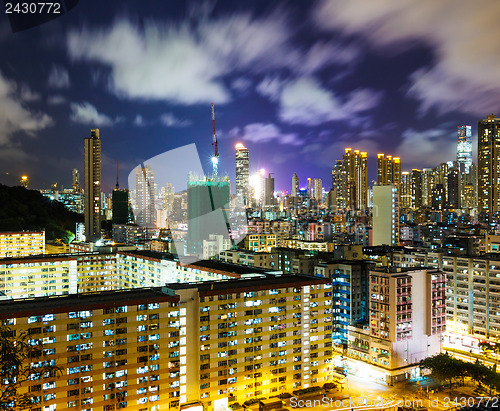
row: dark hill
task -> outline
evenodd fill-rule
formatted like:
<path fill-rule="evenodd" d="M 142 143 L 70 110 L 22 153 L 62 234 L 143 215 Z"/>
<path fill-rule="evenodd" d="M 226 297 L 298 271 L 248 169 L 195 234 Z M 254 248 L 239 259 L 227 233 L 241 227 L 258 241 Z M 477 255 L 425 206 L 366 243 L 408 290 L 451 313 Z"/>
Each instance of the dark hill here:
<path fill-rule="evenodd" d="M 61 239 L 65 242 L 69 241 L 75 231 L 75 223 L 83 221 L 83 215 L 68 210 L 62 203 L 46 198 L 39 192 L 35 190 L 28 190 L 19 186 L 11 187 L 0 184 L 0 231 L 45 230 L 47 240 Z"/>

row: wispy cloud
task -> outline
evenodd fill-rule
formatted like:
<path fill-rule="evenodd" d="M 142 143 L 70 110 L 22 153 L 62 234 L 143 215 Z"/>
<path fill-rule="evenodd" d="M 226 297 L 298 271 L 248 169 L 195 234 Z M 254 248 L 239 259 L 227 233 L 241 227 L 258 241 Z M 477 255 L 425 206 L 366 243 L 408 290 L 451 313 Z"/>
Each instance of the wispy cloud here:
<path fill-rule="evenodd" d="M 285 69 L 294 75 L 309 75 L 329 66 L 340 66 L 352 64 L 360 54 L 356 46 L 335 41 L 319 41 L 311 45 L 298 47 L 293 39 L 297 29 L 290 23 L 286 10 L 279 9 L 258 18 L 247 12 L 238 12 L 213 19 L 206 15 L 194 24 L 187 21 L 171 24 L 149 21 L 140 26 L 129 19 L 118 19 L 104 29 L 86 27 L 70 31 L 67 38 L 67 50 L 73 60 L 97 62 L 110 68 L 109 88 L 118 96 L 133 99 L 166 100 L 186 105 L 211 102 L 226 103 L 232 99 L 232 92 L 245 91 L 249 85 L 248 78 L 230 79 L 235 73 L 260 74 Z"/>
<path fill-rule="evenodd" d="M 253 85 L 252 81 L 248 78 L 242 77 L 240 77 L 231 82 L 231 88 L 239 92 L 244 92 L 248 90 Z"/>
<path fill-rule="evenodd" d="M 192 124 L 192 122 L 188 120 L 180 119 L 175 116 L 171 113 L 166 113 L 162 115 L 161 114 L 160 121 L 164 126 L 171 127 L 186 127 Z"/>
<path fill-rule="evenodd" d="M 71 120 L 77 123 L 86 124 L 90 125 L 103 127 L 104 126 L 110 126 L 120 119 L 118 118 L 114 120 L 110 117 L 102 113 L 98 112 L 97 108 L 88 102 L 84 102 L 82 103 L 71 103 L 70 107 L 72 111 Z"/>
<path fill-rule="evenodd" d="M 228 134 L 231 138 L 240 139 L 254 143 L 271 143 L 275 142 L 283 144 L 299 146 L 305 143 L 294 133 L 285 133 L 280 130 L 279 127 L 271 123 L 253 123 L 246 125 L 242 130 L 238 127 L 231 129 Z"/>
<path fill-rule="evenodd" d="M 38 131 L 50 126 L 54 123 L 51 117 L 44 113 L 31 110 L 24 104 L 28 100 L 32 100 L 32 93 L 29 89 L 21 87 L 13 81 L 7 79 L 0 72 L 0 146 L 14 146 L 16 142 L 14 139 L 14 133 L 22 132 L 30 136 L 35 136 Z"/>
<path fill-rule="evenodd" d="M 68 36 L 67 46 L 70 56 L 76 60 L 96 61 L 111 67 L 111 88 L 117 95 L 129 98 L 169 100 L 184 104 L 205 103 L 211 102 L 222 103 L 229 101 L 231 97 L 229 91 L 220 80 L 221 76 L 231 73 L 235 69 L 245 67 L 261 67 L 276 64 L 287 50 L 285 44 L 288 38 L 288 33 L 283 18 L 277 16 L 255 19 L 248 14 L 237 14 L 214 20 L 204 20 L 194 29 L 186 23 L 174 27 L 148 22 L 143 29 L 128 20 L 117 20 L 109 28 L 102 30 L 94 30 L 87 28 L 71 31 Z"/>
<path fill-rule="evenodd" d="M 326 122 L 352 119 L 361 114 L 377 106 L 381 100 L 382 93 L 369 89 L 357 89 L 345 96 L 338 96 L 332 91 L 325 88 L 315 79 L 311 77 L 303 77 L 285 84 L 281 89 L 277 98 L 279 103 L 279 116 L 282 121 L 292 124 L 299 124 L 311 126 L 315 126 Z"/>
<path fill-rule="evenodd" d="M 69 88 L 71 83 L 70 84 L 70 79 L 68 71 L 64 67 L 56 65 L 53 65 L 49 74 L 48 81 L 48 85 L 53 88 L 62 89 Z"/>
<path fill-rule="evenodd" d="M 444 124 L 435 128 L 423 130 L 408 129 L 403 133 L 401 142 L 395 151 L 405 160 L 402 167 L 434 167 L 439 164 L 448 161 L 452 161 L 456 159 L 456 137 L 457 139 L 456 129 L 449 124 Z"/>
<path fill-rule="evenodd" d="M 318 2 L 314 14 L 316 23 L 324 29 L 351 35 L 356 34 L 361 35 L 373 45 L 391 54 L 414 47 L 417 44 L 426 44 L 434 50 L 435 59 L 429 66 L 414 73 L 409 80 L 408 95 L 419 100 L 423 113 L 434 107 L 442 113 L 456 110 L 481 115 L 500 105 L 500 86 L 498 82 L 498 67 L 500 67 L 500 26 L 498 22 L 500 15 L 500 3 L 496 0 L 483 0 L 480 5 L 466 1 L 444 0 L 433 2 L 404 2 L 392 0 L 380 0 L 376 2 L 368 2 L 364 0 L 352 0 L 347 2 L 325 1 Z"/>
<path fill-rule="evenodd" d="M 135 126 L 142 127 L 147 125 L 148 123 L 144 120 L 143 116 L 138 114 L 134 119 L 133 123 Z"/>
<path fill-rule="evenodd" d="M 30 89 L 30 87 L 25 84 L 22 84 L 19 88 L 19 96 L 22 101 L 27 102 L 32 102 L 41 100 L 41 94 Z"/>
<path fill-rule="evenodd" d="M 52 95 L 47 98 L 47 104 L 52 105 L 57 105 L 64 104 L 67 100 L 64 96 L 60 95 Z"/>

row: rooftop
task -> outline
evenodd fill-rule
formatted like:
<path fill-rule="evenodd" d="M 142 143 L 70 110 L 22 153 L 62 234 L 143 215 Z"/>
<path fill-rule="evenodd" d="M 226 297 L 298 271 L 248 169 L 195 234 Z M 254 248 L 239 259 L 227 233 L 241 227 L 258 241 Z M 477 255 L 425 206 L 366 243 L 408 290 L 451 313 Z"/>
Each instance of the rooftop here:
<path fill-rule="evenodd" d="M 153 259 L 162 260 L 168 260 L 175 261 L 177 260 L 177 256 L 171 253 L 165 252 L 154 251 L 146 250 L 133 250 L 127 251 L 129 250 L 125 251 L 118 251 L 117 254 L 124 254 L 131 255 Z"/>
<path fill-rule="evenodd" d="M 191 263 L 187 266 L 201 267 L 201 269 L 206 268 L 206 269 L 215 270 L 242 275 L 247 274 L 261 274 L 265 275 L 272 274 L 273 270 L 266 269 L 262 268 L 236 264 L 228 263 L 220 261 L 212 260 L 202 260 Z"/>
<path fill-rule="evenodd" d="M 289 275 L 281 275 L 253 278 L 230 279 L 224 280 L 196 282 L 197 283 L 176 283 L 168 284 L 164 287 L 176 290 L 180 290 L 190 288 L 197 288 L 200 293 L 210 291 L 218 291 L 247 288 L 253 291 L 257 286 L 261 289 L 267 289 L 298 286 L 312 284 L 331 283 L 332 280 L 308 275 L 297 274 Z"/>
<path fill-rule="evenodd" d="M 12 315 L 22 316 L 25 315 L 38 315 L 41 313 L 48 313 L 65 312 L 73 310 L 83 310 L 151 302 L 162 300 L 167 301 L 176 301 L 178 297 L 169 295 L 162 291 L 162 287 L 156 287 L 152 288 L 141 288 L 121 290 L 86 293 L 31 298 L 0 300 L 0 318 L 8 318 Z"/>
<path fill-rule="evenodd" d="M 245 279 L 234 279 L 185 283 L 175 283 L 167 284 L 163 287 L 140 288 L 65 295 L 8 300 L 0 300 L 0 318 L 9 318 L 13 316 L 25 316 L 40 315 L 51 313 L 86 310 L 165 301 L 177 302 L 180 296 L 175 295 L 175 291 L 186 289 L 197 289 L 202 294 L 220 294 L 224 291 L 249 289 L 249 291 L 288 287 L 295 287 L 314 284 L 329 284 L 332 280 L 305 275 L 282 275 Z"/>

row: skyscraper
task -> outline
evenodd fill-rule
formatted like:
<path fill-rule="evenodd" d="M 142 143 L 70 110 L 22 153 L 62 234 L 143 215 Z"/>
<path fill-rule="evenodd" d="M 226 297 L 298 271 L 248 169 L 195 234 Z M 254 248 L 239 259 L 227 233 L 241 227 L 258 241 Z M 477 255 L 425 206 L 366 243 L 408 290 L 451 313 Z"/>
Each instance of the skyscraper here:
<path fill-rule="evenodd" d="M 274 182 L 275 182 L 273 177 L 271 177 L 271 173 L 270 172 L 267 178 L 265 178 L 265 205 L 273 205 L 274 203 L 274 186 L 275 186 Z"/>
<path fill-rule="evenodd" d="M 472 139 L 471 126 L 464 125 L 458 127 L 457 157 L 458 168 L 460 173 L 469 173 L 469 169 L 472 164 Z"/>
<path fill-rule="evenodd" d="M 99 137 L 99 129 L 91 129 L 91 136 L 84 139 L 84 181 L 85 187 L 84 191 L 85 199 L 84 205 L 85 215 L 85 233 L 86 241 L 91 242 L 98 241 L 101 237 L 101 141 Z"/>
<path fill-rule="evenodd" d="M 394 158 L 390 155 L 384 156 L 384 153 L 379 153 L 377 160 L 377 185 L 394 184 L 396 189 L 400 190 L 401 178 L 401 165 L 399 156 Z"/>
<path fill-rule="evenodd" d="M 254 200 L 255 206 L 259 207 L 258 206 L 263 204 L 265 199 L 265 168 L 255 172 L 249 177 L 249 185 L 251 189 L 251 196 Z"/>
<path fill-rule="evenodd" d="M 292 177 L 292 187 L 291 196 L 293 197 L 297 197 L 299 192 L 299 178 L 297 174 L 295 172 Z"/>
<path fill-rule="evenodd" d="M 307 178 L 307 197 L 311 197 L 312 195 L 312 180 L 311 178 Z"/>
<path fill-rule="evenodd" d="M 352 151 L 352 148 L 346 148 L 343 158 L 343 166 L 345 171 L 346 183 L 346 206 L 353 210 L 362 210 L 366 209 L 368 202 L 367 193 L 368 195 L 367 152 L 361 152 L 357 150 Z"/>
<path fill-rule="evenodd" d="M 239 143 L 235 145 L 236 153 L 236 194 L 246 207 L 249 203 L 249 154 L 248 150 L 243 144 Z"/>
<path fill-rule="evenodd" d="M 72 170 L 72 183 L 73 191 L 78 193 L 81 192 L 81 189 L 79 172 L 76 168 Z"/>
<path fill-rule="evenodd" d="M 136 224 L 148 227 L 154 227 L 156 224 L 156 209 L 155 204 L 156 192 L 155 187 L 154 172 L 149 165 L 136 168 L 135 206 L 134 213 Z"/>
<path fill-rule="evenodd" d="M 500 119 L 492 114 L 485 119 L 478 122 L 478 209 L 479 213 L 492 213 L 500 211 L 500 185 L 498 182 L 500 178 Z"/>
<path fill-rule="evenodd" d="M 129 192 L 125 189 L 120 189 L 118 188 L 113 190 L 112 195 L 112 224 L 127 224 L 129 221 Z"/>

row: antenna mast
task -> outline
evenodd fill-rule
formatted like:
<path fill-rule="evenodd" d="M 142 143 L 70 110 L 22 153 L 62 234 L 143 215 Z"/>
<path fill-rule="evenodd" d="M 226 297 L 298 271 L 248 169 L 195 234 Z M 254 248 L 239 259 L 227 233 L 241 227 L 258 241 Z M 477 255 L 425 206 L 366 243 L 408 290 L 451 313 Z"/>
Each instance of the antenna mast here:
<path fill-rule="evenodd" d="M 213 136 L 213 140 L 212 144 L 214 147 L 214 156 L 212 157 L 213 173 L 213 177 L 216 178 L 218 174 L 218 163 L 219 159 L 218 146 L 216 133 L 215 120 L 214 107 L 214 103 L 211 104 L 212 114 Z"/>
<path fill-rule="evenodd" d="M 119 187 L 119 160 L 117 160 L 117 173 L 116 188 L 118 191 Z"/>

